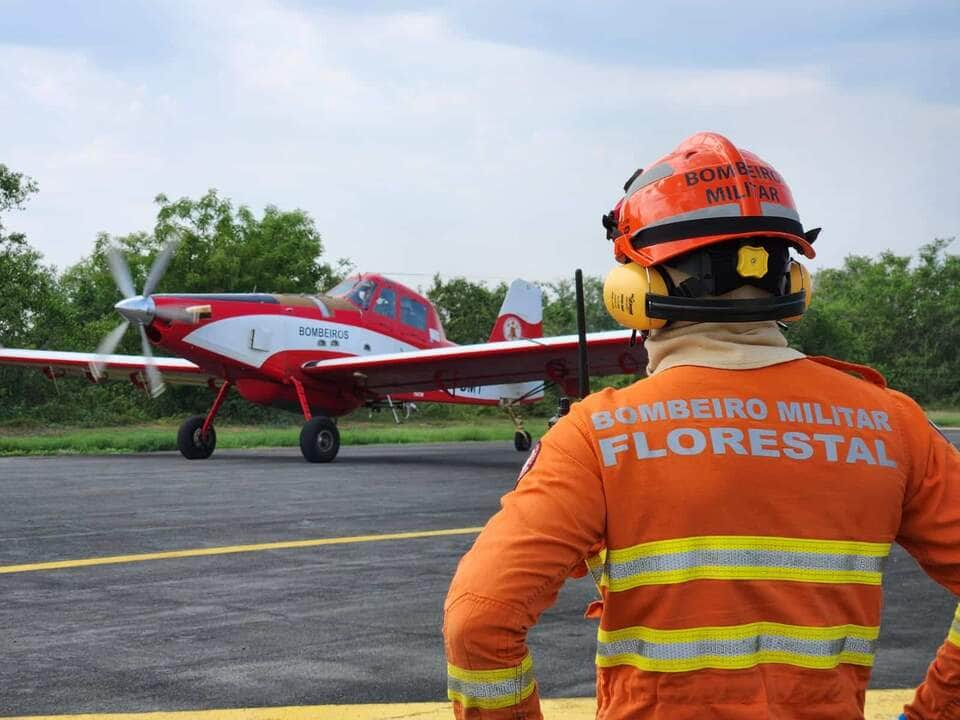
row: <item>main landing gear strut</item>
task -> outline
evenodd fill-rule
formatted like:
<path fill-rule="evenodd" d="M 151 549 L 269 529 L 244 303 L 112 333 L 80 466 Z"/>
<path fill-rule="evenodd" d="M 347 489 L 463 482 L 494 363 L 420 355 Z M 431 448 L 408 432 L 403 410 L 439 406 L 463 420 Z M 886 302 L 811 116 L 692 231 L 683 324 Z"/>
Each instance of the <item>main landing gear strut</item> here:
<path fill-rule="evenodd" d="M 320 415 L 312 416 L 302 384 L 296 378 L 291 378 L 290 382 L 294 386 L 300 407 L 306 421 L 300 433 L 300 447 L 304 458 L 309 462 L 331 462 L 337 455 L 340 445 L 340 434 L 335 422 L 332 418 Z M 210 458 L 216 446 L 216 434 L 213 422 L 226 397 L 232 383 L 228 379 L 221 386 L 215 399 L 206 416 L 198 415 L 187 418 L 180 427 L 178 433 L 178 449 L 185 458 L 192 460 Z"/>
<path fill-rule="evenodd" d="M 179 428 L 177 439 L 178 449 L 185 458 L 192 460 L 210 458 L 216 446 L 216 434 L 213 422 L 228 392 L 231 382 L 227 379 L 221 386 L 214 402 L 206 416 L 197 415 L 187 418 Z"/>
<path fill-rule="evenodd" d="M 303 386 L 297 378 L 291 378 L 290 382 L 294 386 L 305 421 L 300 434 L 300 449 L 305 460 L 314 463 L 323 463 L 332 462 L 338 453 L 340 445 L 340 434 L 336 424 L 332 418 L 322 415 L 312 416 Z"/>
<path fill-rule="evenodd" d="M 532 439 L 530 433 L 524 429 L 523 420 L 513 407 L 513 403 L 508 401 L 502 401 L 501 406 L 508 415 L 515 426 L 514 445 L 516 450 L 520 452 L 525 452 L 529 451 L 532 445 Z"/>

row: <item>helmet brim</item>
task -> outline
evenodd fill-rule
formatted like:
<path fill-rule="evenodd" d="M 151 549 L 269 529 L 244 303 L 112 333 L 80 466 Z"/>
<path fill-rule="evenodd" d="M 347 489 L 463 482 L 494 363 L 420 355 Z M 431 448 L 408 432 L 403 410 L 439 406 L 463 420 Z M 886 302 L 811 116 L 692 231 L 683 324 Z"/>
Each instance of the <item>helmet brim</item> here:
<path fill-rule="evenodd" d="M 709 246 L 729 240 L 757 237 L 771 237 L 782 238 L 809 259 L 816 257 L 816 252 L 810 242 L 804 237 L 795 234 L 768 230 L 766 231 L 751 231 L 739 233 L 726 233 L 722 235 L 705 236 L 672 241 L 641 248 L 634 248 L 626 237 L 620 249 L 621 254 L 644 267 L 656 266 L 681 255 Z"/>

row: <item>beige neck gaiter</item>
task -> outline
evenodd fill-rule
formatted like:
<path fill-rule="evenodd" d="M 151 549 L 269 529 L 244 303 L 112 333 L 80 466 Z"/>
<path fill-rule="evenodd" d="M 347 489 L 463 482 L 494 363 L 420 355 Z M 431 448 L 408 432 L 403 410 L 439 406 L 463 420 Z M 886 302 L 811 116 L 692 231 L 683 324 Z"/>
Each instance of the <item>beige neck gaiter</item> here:
<path fill-rule="evenodd" d="M 651 375 L 670 368 L 685 365 L 727 369 L 749 369 L 763 367 L 804 358 L 803 354 L 789 347 L 776 322 L 771 321 L 748 323 L 677 323 L 662 330 L 652 330 L 645 344 L 648 355 L 647 375 Z"/>
<path fill-rule="evenodd" d="M 797 360 L 806 356 L 790 347 L 775 320 L 747 323 L 676 322 L 664 329 L 651 331 L 645 343 L 648 356 L 647 374 L 651 375 L 670 368 L 684 365 L 728 369 L 752 369 Z M 718 297 L 728 299 L 745 299 L 769 297 L 769 293 L 756 287 L 745 285 Z M 687 276 L 671 268 L 666 268 L 675 282 L 680 284 Z"/>

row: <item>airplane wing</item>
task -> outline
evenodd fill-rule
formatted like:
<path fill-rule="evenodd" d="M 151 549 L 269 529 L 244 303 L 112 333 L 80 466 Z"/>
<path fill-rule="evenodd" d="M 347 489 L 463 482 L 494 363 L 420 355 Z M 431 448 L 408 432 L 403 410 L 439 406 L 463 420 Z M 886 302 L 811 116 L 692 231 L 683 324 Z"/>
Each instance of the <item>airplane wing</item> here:
<path fill-rule="evenodd" d="M 573 393 L 577 382 L 577 335 L 562 336 L 430 349 L 366 357 L 351 357 L 305 362 L 302 367 L 303 373 L 317 380 L 352 386 L 362 394 L 377 396 L 395 393 L 545 380 L 561 384 Z M 641 341 L 634 347 L 629 346 L 631 331 L 613 331 L 588 334 L 588 364 L 591 375 L 635 374 L 644 372 L 647 358 Z"/>
<path fill-rule="evenodd" d="M 7 348 L 0 348 L 0 366 L 5 365 L 32 367 L 41 371 L 50 379 L 68 376 L 83 377 L 95 382 L 88 365 L 99 357 L 94 353 L 85 353 Z M 167 384 L 207 385 L 215 378 L 191 362 L 181 358 L 157 357 L 155 363 Z M 142 387 L 146 361 L 146 357 L 129 355 L 106 355 L 101 358 L 105 363 L 100 381 L 111 380 L 128 381 Z"/>

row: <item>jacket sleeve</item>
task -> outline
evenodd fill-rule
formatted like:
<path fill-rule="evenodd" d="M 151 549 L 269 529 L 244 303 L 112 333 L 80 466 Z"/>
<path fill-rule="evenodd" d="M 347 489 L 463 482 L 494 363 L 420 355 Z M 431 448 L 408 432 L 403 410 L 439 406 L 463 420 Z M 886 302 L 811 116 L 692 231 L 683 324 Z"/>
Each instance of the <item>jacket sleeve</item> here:
<path fill-rule="evenodd" d="M 461 720 L 537 720 L 542 718 L 532 659 L 526 646 L 526 635 L 544 610 L 552 606 L 565 579 L 583 561 L 605 532 L 605 508 L 599 466 L 591 442 L 572 412 L 553 427 L 533 450 L 515 489 L 502 498 L 500 511 L 493 516 L 459 565 L 445 601 L 444 635 L 448 675 L 448 696 L 453 702 L 455 716 Z"/>
<path fill-rule="evenodd" d="M 914 445 L 915 465 L 912 484 L 908 484 L 904 502 L 900 531 L 897 540 L 918 562 L 928 575 L 956 595 L 960 597 L 960 454 L 935 427 L 927 425 L 923 415 L 913 419 L 913 426 L 927 427 L 920 442 Z M 959 607 L 946 638 L 929 668 L 925 680 L 919 687 L 911 704 L 904 707 L 908 720 L 960 719 L 960 609 Z"/>

